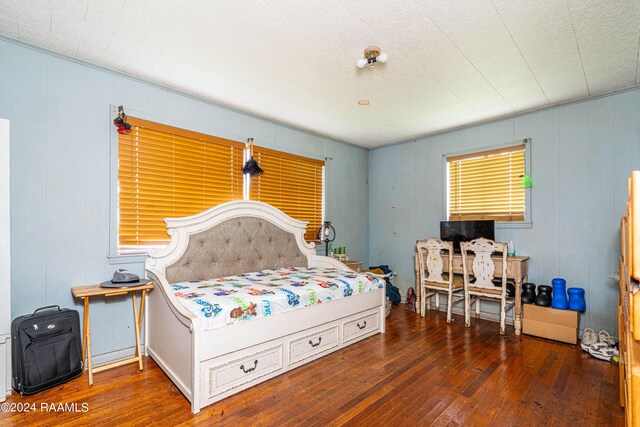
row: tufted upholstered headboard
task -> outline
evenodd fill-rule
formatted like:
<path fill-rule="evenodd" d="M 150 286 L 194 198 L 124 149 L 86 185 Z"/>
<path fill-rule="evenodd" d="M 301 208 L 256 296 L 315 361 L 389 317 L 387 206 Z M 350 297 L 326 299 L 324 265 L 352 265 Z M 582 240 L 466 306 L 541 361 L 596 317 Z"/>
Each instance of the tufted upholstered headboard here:
<path fill-rule="evenodd" d="M 316 256 L 314 246 L 303 239 L 307 223 L 293 219 L 274 207 L 261 202 L 249 201 L 235 201 L 216 206 L 201 213 L 189 217 L 165 219 L 171 240 L 167 247 L 150 255 L 145 264 L 147 276 L 152 278 L 158 283 L 168 284 L 196 280 L 203 280 L 249 272 L 285 267 L 299 267 L 329 265 L 340 267 L 335 260 Z"/>
<path fill-rule="evenodd" d="M 229 219 L 209 229 L 190 236 L 186 251 L 176 262 L 166 268 L 166 277 L 170 283 L 198 280 L 204 280 L 243 273 L 283 267 L 300 267 L 307 266 L 307 258 L 299 248 L 294 234 L 286 231 L 265 219 L 245 216 Z"/>

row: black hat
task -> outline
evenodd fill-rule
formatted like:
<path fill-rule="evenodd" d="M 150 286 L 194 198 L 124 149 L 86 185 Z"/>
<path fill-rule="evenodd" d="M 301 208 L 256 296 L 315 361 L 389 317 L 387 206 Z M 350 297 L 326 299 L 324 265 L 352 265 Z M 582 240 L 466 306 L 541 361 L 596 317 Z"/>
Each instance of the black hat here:
<path fill-rule="evenodd" d="M 113 277 L 111 280 L 103 282 L 99 285 L 102 287 L 111 288 L 123 288 L 137 286 L 146 284 L 152 281 L 147 279 L 142 279 L 136 274 L 124 269 L 119 269 L 114 272 Z"/>

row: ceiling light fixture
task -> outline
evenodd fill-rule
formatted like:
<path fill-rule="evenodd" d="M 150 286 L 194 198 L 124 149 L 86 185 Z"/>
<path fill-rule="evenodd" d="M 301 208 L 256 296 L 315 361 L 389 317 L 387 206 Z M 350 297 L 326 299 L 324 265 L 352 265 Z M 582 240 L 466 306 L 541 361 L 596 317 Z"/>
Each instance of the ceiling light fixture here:
<path fill-rule="evenodd" d="M 370 101 L 365 99 L 363 99 L 358 101 L 358 105 L 364 106 L 368 106 L 370 103 Z"/>
<path fill-rule="evenodd" d="M 364 58 L 357 60 L 357 68 L 363 68 L 368 65 L 371 68 L 373 68 L 376 62 L 385 63 L 389 57 L 387 53 L 383 53 L 379 47 L 375 46 L 371 46 L 366 48 L 364 52 Z"/>

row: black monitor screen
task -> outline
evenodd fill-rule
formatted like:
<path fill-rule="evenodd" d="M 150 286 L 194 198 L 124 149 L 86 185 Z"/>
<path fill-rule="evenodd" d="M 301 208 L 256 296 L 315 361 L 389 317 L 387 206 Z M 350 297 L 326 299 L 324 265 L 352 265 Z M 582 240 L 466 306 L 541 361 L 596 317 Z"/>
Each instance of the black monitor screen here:
<path fill-rule="evenodd" d="M 454 242 L 454 250 L 459 253 L 460 250 L 460 242 L 467 241 L 483 237 L 491 240 L 495 240 L 495 224 L 493 220 L 478 220 L 474 221 L 441 221 L 440 226 L 441 240 L 450 241 Z"/>

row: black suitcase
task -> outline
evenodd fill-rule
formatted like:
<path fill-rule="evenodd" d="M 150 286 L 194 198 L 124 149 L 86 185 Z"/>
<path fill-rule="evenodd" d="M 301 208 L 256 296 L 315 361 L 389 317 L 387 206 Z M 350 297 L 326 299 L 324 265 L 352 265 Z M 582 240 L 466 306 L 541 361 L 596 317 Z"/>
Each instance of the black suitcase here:
<path fill-rule="evenodd" d="M 58 305 L 39 308 L 33 314 L 21 316 L 12 321 L 12 385 L 15 390 L 26 395 L 33 394 L 62 383 L 79 376 L 83 370 L 81 350 L 81 337 L 78 310 L 61 309 Z"/>

